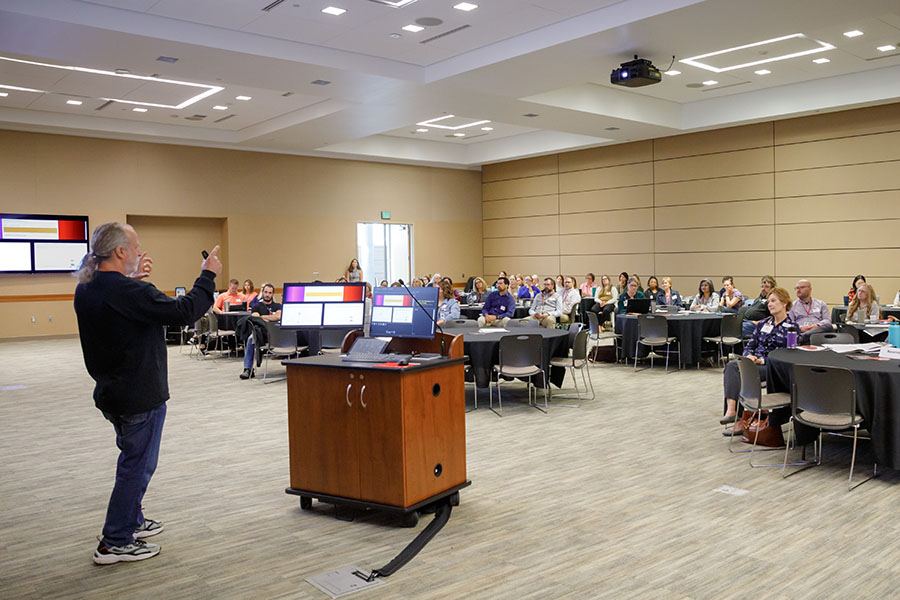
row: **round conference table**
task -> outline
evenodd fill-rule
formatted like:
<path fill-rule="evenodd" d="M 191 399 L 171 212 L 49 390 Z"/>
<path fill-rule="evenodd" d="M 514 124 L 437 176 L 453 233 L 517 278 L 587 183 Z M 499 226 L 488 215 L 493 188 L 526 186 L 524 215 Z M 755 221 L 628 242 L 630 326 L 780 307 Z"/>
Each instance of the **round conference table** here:
<path fill-rule="evenodd" d="M 790 393 L 792 388 L 792 367 L 796 364 L 844 368 L 853 372 L 856 387 L 857 411 L 864 419 L 864 425 L 871 434 L 871 440 L 877 463 L 893 469 L 900 468 L 900 360 L 875 360 L 867 358 L 854 358 L 827 350 L 816 352 L 810 352 L 794 349 L 777 349 L 767 356 L 767 391 Z M 815 439 L 817 430 L 795 424 L 799 440 L 803 443 Z"/>
<path fill-rule="evenodd" d="M 686 366 L 698 363 L 701 357 L 703 338 L 718 336 L 721 329 L 721 321 L 723 314 L 717 313 L 693 312 L 681 312 L 672 314 L 658 313 L 653 314 L 666 318 L 669 335 L 678 339 L 677 347 L 680 366 Z M 635 348 L 638 338 L 638 315 L 618 314 L 616 318 L 615 331 L 622 335 L 622 354 L 631 360 L 635 359 Z M 637 349 L 637 358 L 643 358 L 649 354 L 649 346 L 640 345 Z M 665 348 L 660 346 L 658 354 Z"/>
<path fill-rule="evenodd" d="M 835 306 L 831 312 L 831 320 L 834 325 L 844 322 L 848 307 L 844 306 Z M 900 320 L 900 307 L 881 307 L 882 317 L 885 318 L 890 315 L 894 316 Z"/>
<path fill-rule="evenodd" d="M 449 327 L 443 328 L 446 334 L 463 335 L 464 353 L 469 357 L 471 369 L 476 386 L 482 388 L 489 387 L 493 366 L 499 364 L 499 344 L 502 337 L 511 335 L 538 334 L 542 336 L 543 360 L 542 368 L 548 377 L 548 381 L 560 388 L 565 374 L 565 369 L 561 367 L 549 367 L 551 357 L 568 355 L 568 331 L 560 329 L 552 329 L 537 327 L 524 327 L 512 321 L 507 324 L 508 331 L 494 331 L 482 333 L 476 328 Z M 537 387 L 543 387 L 543 380 L 534 377 L 534 382 Z"/>

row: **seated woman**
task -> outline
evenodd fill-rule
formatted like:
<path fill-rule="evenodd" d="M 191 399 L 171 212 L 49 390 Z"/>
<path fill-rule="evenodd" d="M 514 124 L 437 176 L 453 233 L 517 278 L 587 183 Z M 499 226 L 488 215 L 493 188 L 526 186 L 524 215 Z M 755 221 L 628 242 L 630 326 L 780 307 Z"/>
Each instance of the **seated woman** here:
<path fill-rule="evenodd" d="M 627 306 L 629 300 L 637 298 L 645 298 L 644 294 L 638 290 L 639 284 L 636 276 L 629 279 L 625 293 L 619 295 L 617 302 L 617 314 L 624 314 L 628 313 Z"/>
<path fill-rule="evenodd" d="M 726 276 L 723 280 L 723 292 L 720 297 L 719 308 L 719 312 L 733 313 L 737 313 L 744 301 L 742 294 L 735 288 L 733 280 L 730 276 Z"/>
<path fill-rule="evenodd" d="M 643 294 L 644 293 L 644 289 L 641 282 L 640 278 L 637 274 L 633 274 L 629 279 L 635 279 L 638 285 L 637 291 Z M 644 295 L 645 299 L 648 296 Z"/>
<path fill-rule="evenodd" d="M 557 292 L 559 293 L 563 290 L 565 289 L 565 280 L 563 274 L 558 274 L 555 279 Z"/>
<path fill-rule="evenodd" d="M 242 292 L 248 309 L 254 307 L 258 302 L 258 295 L 251 280 L 248 279 L 243 282 L 243 287 Z"/>
<path fill-rule="evenodd" d="M 892 302 L 893 306 L 900 306 L 900 290 L 898 290 L 898 291 L 894 298 Z"/>
<path fill-rule="evenodd" d="M 476 277 L 473 281 L 473 290 L 467 295 L 467 304 L 480 304 L 484 302 L 489 292 L 487 291 L 486 282 L 480 277 Z"/>
<path fill-rule="evenodd" d="M 532 274 L 531 278 L 531 282 L 532 295 L 533 297 L 538 295 L 542 293 L 541 286 L 541 281 L 540 277 L 536 274 Z"/>
<path fill-rule="evenodd" d="M 424 286 L 423 282 L 421 278 L 414 278 L 412 282 L 412 287 L 422 287 Z"/>
<path fill-rule="evenodd" d="M 657 301 L 657 297 L 661 291 L 659 286 L 659 282 L 657 276 L 651 275 L 648 279 L 647 287 L 643 291 L 646 298 L 649 298 L 655 302 Z"/>
<path fill-rule="evenodd" d="M 876 297 L 875 292 L 871 285 L 864 283 L 859 285 L 854 298 L 849 304 L 845 322 L 850 323 L 864 323 L 868 321 L 876 320 L 880 319 L 881 315 L 880 308 L 875 299 Z"/>
<path fill-rule="evenodd" d="M 745 346 L 743 355 L 752 360 L 758 367 L 761 380 L 766 377 L 765 361 L 768 354 L 778 348 L 787 347 L 787 333 L 792 332 L 798 333 L 799 329 L 787 313 L 792 305 L 790 294 L 785 289 L 776 287 L 770 293 L 767 300 L 770 316 L 758 322 L 752 336 Z M 734 422 L 738 413 L 738 399 L 741 386 L 741 379 L 737 361 L 731 361 L 725 367 L 724 378 L 725 416 L 719 422 L 723 424 Z M 726 437 L 742 434 L 748 423 L 744 419 L 722 432 Z M 781 415 L 780 422 L 786 421 L 790 408 L 786 414 Z"/>
<path fill-rule="evenodd" d="M 858 289 L 859 285 L 867 283 L 865 276 L 861 274 L 857 274 L 854 278 L 849 291 L 848 292 L 848 296 L 851 302 L 855 298 L 857 289 Z"/>
<path fill-rule="evenodd" d="M 657 305 L 661 305 L 676 306 L 682 309 L 683 305 L 682 298 L 678 291 L 672 289 L 672 281 L 670 277 L 666 276 L 662 278 L 662 290 L 657 294 L 656 299 Z"/>
<path fill-rule="evenodd" d="M 451 283 L 447 278 L 440 282 L 440 303 L 438 309 L 438 318 L 436 322 L 438 326 L 444 326 L 445 322 L 454 320 L 460 318 L 460 309 L 459 302 L 455 299 L 454 289 Z"/>
<path fill-rule="evenodd" d="M 579 288 L 582 297 L 584 298 L 593 296 L 592 288 L 596 287 L 595 279 L 595 275 L 590 272 L 586 274 L 585 279 L 583 283 Z"/>
<path fill-rule="evenodd" d="M 530 276 L 526 275 L 522 284 L 517 293 L 517 299 L 531 299 L 535 295 L 531 284 L 532 281 Z"/>
<path fill-rule="evenodd" d="M 713 292 L 713 282 L 708 278 L 703 278 L 700 283 L 698 293 L 694 298 L 690 307 L 690 311 L 709 312 L 717 312 L 720 300 L 717 292 Z"/>
<path fill-rule="evenodd" d="M 624 271 L 619 274 L 618 279 L 618 283 L 617 287 L 619 294 L 623 294 L 627 289 L 628 281 L 630 277 L 627 272 Z"/>
<path fill-rule="evenodd" d="M 594 303 L 590 310 L 598 314 L 599 321 L 601 325 L 600 331 L 602 331 L 602 324 L 613 319 L 612 315 L 616 311 L 618 296 L 618 291 L 615 286 L 611 286 L 611 281 L 609 275 L 601 275 L 600 284 L 594 296 Z"/>

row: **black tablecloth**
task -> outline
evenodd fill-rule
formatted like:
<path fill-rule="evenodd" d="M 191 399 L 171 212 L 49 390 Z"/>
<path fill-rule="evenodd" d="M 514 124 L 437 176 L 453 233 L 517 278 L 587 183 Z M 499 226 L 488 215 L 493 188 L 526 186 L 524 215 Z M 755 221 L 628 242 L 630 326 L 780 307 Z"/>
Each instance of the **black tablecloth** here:
<path fill-rule="evenodd" d="M 835 306 L 831 312 L 831 320 L 834 325 L 837 325 L 843 322 L 848 309 L 844 306 Z M 881 307 L 882 317 L 885 318 L 890 315 L 894 316 L 900 319 L 900 307 L 895 308 Z"/>
<path fill-rule="evenodd" d="M 678 338 L 679 360 L 680 364 L 684 366 L 695 364 L 700 361 L 703 337 L 711 337 L 718 336 L 721 329 L 721 314 L 713 313 L 692 312 L 667 315 L 656 314 L 667 319 L 668 335 Z M 637 315 L 617 315 L 616 322 L 616 332 L 622 335 L 622 351 L 625 356 L 633 360 L 635 356 L 635 348 L 638 338 L 638 326 Z M 640 345 L 638 349 L 638 358 L 645 357 L 649 352 L 649 346 Z M 657 350 L 657 354 L 664 352 L 664 347 Z M 677 347 L 673 343 L 672 348 Z"/>
<path fill-rule="evenodd" d="M 809 352 L 799 350 L 777 349 L 767 356 L 767 389 L 771 392 L 791 393 L 792 365 L 798 364 L 846 368 L 853 372 L 856 385 L 857 412 L 864 417 L 864 425 L 871 434 L 873 447 L 877 463 L 895 469 L 900 468 L 900 363 L 895 360 L 880 361 L 855 359 L 829 351 Z M 810 439 L 810 433 L 814 434 L 816 430 L 808 427 L 806 432 L 798 431 L 801 442 Z"/>
<path fill-rule="evenodd" d="M 216 316 L 218 327 L 221 330 L 231 331 L 235 330 L 237 322 L 240 318 L 251 314 L 251 311 L 228 311 L 230 312 L 217 313 Z"/>
<path fill-rule="evenodd" d="M 517 323 L 509 322 L 506 332 L 497 331 L 483 334 L 473 328 L 444 328 L 444 333 L 464 336 L 464 353 L 469 356 L 475 382 L 478 387 L 489 387 L 493 366 L 499 364 L 499 344 L 500 338 L 508 335 L 539 334 L 543 336 L 543 368 L 550 382 L 560 388 L 565 374 L 565 369 L 560 367 L 550 368 L 549 363 L 553 356 L 567 356 L 568 352 L 567 330 L 526 327 L 520 327 Z M 539 387 L 543 387 L 543 381 L 535 376 L 534 383 Z"/>
<path fill-rule="evenodd" d="M 482 314 L 483 305 L 460 305 L 460 317 L 472 320 L 477 320 Z M 513 318 L 520 319 L 528 316 L 528 309 L 521 306 L 517 305 Z"/>

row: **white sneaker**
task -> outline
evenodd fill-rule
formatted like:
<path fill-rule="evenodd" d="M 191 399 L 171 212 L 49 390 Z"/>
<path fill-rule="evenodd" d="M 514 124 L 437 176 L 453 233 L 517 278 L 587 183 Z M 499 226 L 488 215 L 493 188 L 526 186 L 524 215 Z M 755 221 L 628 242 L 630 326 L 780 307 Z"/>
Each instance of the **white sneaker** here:
<path fill-rule="evenodd" d="M 141 539 L 153 536 L 163 531 L 164 525 L 162 521 L 160 521 L 149 519 L 145 519 L 142 525 L 135 530 L 134 535 L 135 539 Z"/>
<path fill-rule="evenodd" d="M 113 564 L 119 562 L 127 562 L 144 560 L 157 555 L 161 549 L 159 545 L 145 542 L 141 540 L 134 540 L 136 541 L 125 546 L 107 546 L 101 541 L 93 555 L 92 559 L 95 564 Z"/>

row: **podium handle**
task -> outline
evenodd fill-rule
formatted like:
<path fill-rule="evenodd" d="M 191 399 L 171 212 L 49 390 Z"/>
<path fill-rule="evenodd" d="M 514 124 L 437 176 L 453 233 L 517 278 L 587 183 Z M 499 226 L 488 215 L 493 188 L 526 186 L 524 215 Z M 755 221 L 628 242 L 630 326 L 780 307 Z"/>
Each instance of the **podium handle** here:
<path fill-rule="evenodd" d="M 349 397 L 349 393 L 352 386 L 352 382 L 347 386 L 345 395 L 348 406 L 348 407 L 352 407 L 352 404 Z"/>
<path fill-rule="evenodd" d="M 363 385 L 360 392 L 360 402 L 363 408 L 366 408 L 367 406 L 363 398 L 366 387 L 367 386 Z"/>

